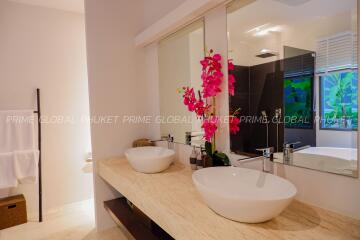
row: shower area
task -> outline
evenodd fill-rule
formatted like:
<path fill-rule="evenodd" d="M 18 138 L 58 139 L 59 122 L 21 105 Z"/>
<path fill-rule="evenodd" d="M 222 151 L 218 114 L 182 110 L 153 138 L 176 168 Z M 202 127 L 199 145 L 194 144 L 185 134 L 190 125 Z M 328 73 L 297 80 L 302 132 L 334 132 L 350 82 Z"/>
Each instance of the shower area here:
<path fill-rule="evenodd" d="M 315 54 L 307 50 L 284 46 L 284 59 L 276 60 L 252 66 L 247 66 L 235 65 L 234 70 L 229 73 L 234 75 L 236 80 L 235 85 L 235 94 L 230 99 L 230 112 L 239 110 L 240 114 L 241 122 L 240 126 L 241 130 L 239 134 L 231 136 L 231 150 L 238 153 L 259 153 L 256 149 L 264 147 L 273 146 L 277 152 L 281 152 L 284 139 L 290 142 L 301 141 L 301 145 L 310 145 L 315 146 L 316 142 L 316 133 L 314 120 L 314 86 Z M 279 53 L 273 52 L 271 53 L 261 53 L 255 57 L 265 59 L 278 57 Z M 300 101 L 301 106 L 297 105 Z"/>

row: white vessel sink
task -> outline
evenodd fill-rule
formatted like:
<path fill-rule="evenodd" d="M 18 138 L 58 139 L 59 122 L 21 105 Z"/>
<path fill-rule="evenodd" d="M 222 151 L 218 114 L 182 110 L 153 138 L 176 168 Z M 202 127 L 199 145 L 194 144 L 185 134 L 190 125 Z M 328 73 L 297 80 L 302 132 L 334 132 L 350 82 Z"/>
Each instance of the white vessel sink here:
<path fill-rule="evenodd" d="M 193 173 L 192 178 L 197 189 L 202 196 L 205 202 L 212 210 L 226 218 L 236 221 L 250 223 L 257 223 L 269 220 L 279 215 L 290 203 L 295 196 L 297 191 L 294 185 L 288 181 L 284 179 L 271 174 L 261 172 L 256 170 L 233 167 L 215 167 L 211 168 L 204 168 Z"/>
<path fill-rule="evenodd" d="M 124 152 L 127 159 L 130 164 L 136 171 L 144 173 L 155 173 L 163 171 L 168 168 L 173 161 L 175 154 L 173 150 L 165 148 L 152 146 L 145 147 L 131 148 Z"/>

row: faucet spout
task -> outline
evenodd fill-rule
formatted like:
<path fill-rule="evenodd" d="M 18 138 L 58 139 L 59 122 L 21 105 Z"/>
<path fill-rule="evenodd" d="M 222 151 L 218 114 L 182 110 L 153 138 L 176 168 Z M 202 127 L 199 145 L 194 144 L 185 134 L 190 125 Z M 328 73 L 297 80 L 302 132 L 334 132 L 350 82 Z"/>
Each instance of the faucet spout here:
<path fill-rule="evenodd" d="M 185 132 L 185 144 L 188 145 L 192 145 L 192 139 L 196 137 L 202 137 L 204 134 L 201 132 L 193 132 L 187 131 L 189 132 Z"/>
<path fill-rule="evenodd" d="M 265 147 L 267 148 L 256 149 L 257 151 L 261 151 L 263 154 L 263 172 L 269 173 L 273 174 L 274 172 L 274 162 L 273 164 L 274 159 L 273 155 L 274 151 L 274 148 L 272 147 Z"/>
<path fill-rule="evenodd" d="M 166 135 L 168 136 L 162 136 L 160 140 L 153 140 L 150 142 L 154 143 L 157 142 L 166 141 L 168 145 L 168 148 L 171 149 L 173 145 L 174 141 L 174 137 L 170 134 Z"/>

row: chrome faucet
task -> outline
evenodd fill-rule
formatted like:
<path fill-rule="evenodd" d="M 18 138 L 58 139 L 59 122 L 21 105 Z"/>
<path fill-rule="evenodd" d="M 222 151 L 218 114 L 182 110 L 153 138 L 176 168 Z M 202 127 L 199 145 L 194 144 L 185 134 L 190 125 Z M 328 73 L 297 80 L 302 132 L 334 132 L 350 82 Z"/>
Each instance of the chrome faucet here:
<path fill-rule="evenodd" d="M 286 164 L 292 164 L 293 160 L 294 145 L 297 143 L 285 143 L 283 146 L 283 163 Z"/>
<path fill-rule="evenodd" d="M 293 164 L 293 153 L 297 151 L 298 151 L 311 147 L 310 145 L 306 145 L 295 149 L 294 145 L 302 143 L 299 140 L 298 142 L 290 143 L 288 143 L 284 144 L 283 149 L 283 163 L 286 164 Z"/>
<path fill-rule="evenodd" d="M 192 138 L 196 137 L 203 136 L 203 133 L 197 133 L 189 131 L 185 132 L 185 144 L 187 145 L 191 145 L 192 143 Z"/>
<path fill-rule="evenodd" d="M 263 172 L 269 173 L 273 174 L 274 172 L 274 162 L 273 164 L 274 159 L 273 155 L 274 151 L 274 148 L 272 147 L 265 147 L 267 148 L 256 149 L 257 151 L 261 151 L 263 154 Z"/>
<path fill-rule="evenodd" d="M 276 152 L 280 151 L 279 150 L 279 126 L 281 121 L 282 115 L 282 110 L 281 108 L 277 108 L 276 110 L 275 108 L 275 112 L 276 128 Z"/>
<path fill-rule="evenodd" d="M 167 139 L 168 149 L 173 149 L 174 147 L 173 148 L 174 142 L 174 137 L 170 134 L 169 133 Z"/>
<path fill-rule="evenodd" d="M 153 143 L 163 141 L 167 141 L 168 148 L 171 149 L 173 148 L 174 138 L 171 134 L 166 135 L 168 136 L 161 136 L 161 139 L 159 140 L 152 140 L 151 142 Z"/>
<path fill-rule="evenodd" d="M 262 112 L 261 110 L 262 120 L 263 118 L 263 123 L 267 124 L 266 125 L 266 147 L 269 147 L 269 128 L 270 120 L 269 122 L 267 114 L 265 110 L 263 110 Z"/>
<path fill-rule="evenodd" d="M 273 174 L 274 172 L 274 156 L 273 158 L 274 148 L 272 147 L 268 147 L 267 148 L 255 149 L 262 152 L 262 156 L 250 157 L 242 158 L 237 160 L 237 161 L 250 160 L 256 160 L 260 158 L 262 158 L 263 162 L 263 172 L 269 173 Z"/>

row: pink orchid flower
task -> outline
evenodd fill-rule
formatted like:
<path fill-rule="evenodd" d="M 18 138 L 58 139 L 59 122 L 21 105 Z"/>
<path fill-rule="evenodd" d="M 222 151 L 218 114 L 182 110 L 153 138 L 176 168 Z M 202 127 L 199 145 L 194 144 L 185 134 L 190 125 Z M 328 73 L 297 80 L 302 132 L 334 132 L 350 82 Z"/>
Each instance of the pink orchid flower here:
<path fill-rule="evenodd" d="M 220 54 L 214 54 L 213 59 L 216 61 L 221 61 L 222 58 Z"/>
<path fill-rule="evenodd" d="M 204 137 L 206 141 L 211 141 L 211 140 L 215 134 L 218 128 L 219 121 L 218 117 L 212 116 L 203 120 L 202 128 L 204 129 Z"/>
<path fill-rule="evenodd" d="M 184 92 L 183 97 L 183 104 L 187 106 L 189 111 L 191 112 L 195 112 L 197 116 L 197 117 L 201 117 L 208 112 L 211 106 L 205 103 L 201 98 L 199 99 L 196 98 L 195 93 L 193 88 L 185 87 L 183 87 Z"/>
<path fill-rule="evenodd" d="M 232 61 L 234 60 L 230 59 L 228 61 L 228 70 L 230 71 L 234 70 L 235 67 Z"/>
<path fill-rule="evenodd" d="M 230 96 L 234 96 L 235 90 L 235 85 L 234 87 L 235 82 L 235 78 L 234 75 L 230 74 L 228 76 L 228 88 L 229 94 Z"/>
<path fill-rule="evenodd" d="M 211 105 L 209 105 L 202 99 L 217 96 L 217 94 L 221 92 L 221 86 L 224 76 L 222 72 L 222 56 L 219 54 L 214 54 L 214 52 L 211 48 L 209 56 L 206 56 L 200 63 L 202 67 L 201 77 L 202 83 L 202 90 L 198 97 L 193 88 L 188 87 L 184 87 L 183 102 L 187 107 L 190 112 L 195 112 L 197 116 L 202 119 L 202 127 L 204 130 L 204 139 L 210 142 L 213 138 L 220 122 L 218 117 L 211 114 Z M 229 126 L 231 134 L 235 134 L 240 131 L 240 119 L 232 115 L 229 120 Z M 235 91 L 234 86 L 236 80 L 233 74 L 228 74 L 228 83 L 229 95 L 233 96 Z M 228 60 L 228 71 L 233 71 L 235 67 L 231 60 Z"/>
<path fill-rule="evenodd" d="M 235 134 L 239 132 L 240 130 L 239 123 L 240 125 L 240 119 L 234 116 L 230 116 L 229 120 L 229 124 L 230 132 L 231 134 Z"/>
<path fill-rule="evenodd" d="M 232 61 L 232 59 L 229 59 L 228 62 L 228 71 L 229 69 L 228 78 L 228 88 L 229 94 L 230 96 L 234 96 L 235 92 L 235 87 L 234 85 L 236 80 L 234 75 L 231 73 L 229 72 L 233 70 L 234 70 L 235 67 Z"/>
<path fill-rule="evenodd" d="M 201 78 L 203 82 L 202 86 L 203 88 L 203 92 L 202 90 L 203 96 L 204 98 L 213 97 L 217 95 L 217 94 L 221 92 L 220 86 L 222 82 L 223 78 L 223 74 L 221 70 L 222 66 L 221 64 L 221 60 L 222 58 L 220 54 L 214 54 L 213 56 L 213 50 L 210 50 L 210 56 L 205 57 L 205 59 L 200 62 L 203 67 L 202 70 Z"/>

